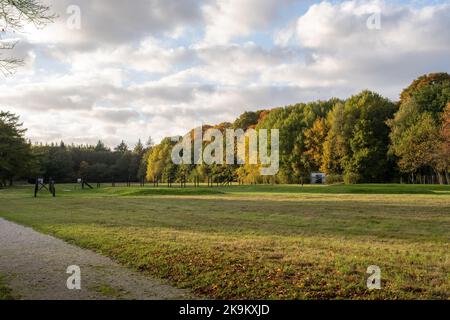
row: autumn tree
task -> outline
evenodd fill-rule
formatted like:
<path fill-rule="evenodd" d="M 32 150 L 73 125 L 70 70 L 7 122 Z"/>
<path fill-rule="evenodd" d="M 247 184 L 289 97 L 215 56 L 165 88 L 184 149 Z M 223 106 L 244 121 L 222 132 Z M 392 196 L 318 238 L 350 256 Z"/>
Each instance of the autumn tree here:
<path fill-rule="evenodd" d="M 329 119 L 331 123 L 324 154 L 324 167 L 328 173 L 343 173 L 351 183 L 360 182 L 374 182 L 386 180 L 390 166 L 388 154 L 389 130 L 386 121 L 392 118 L 396 109 L 395 105 L 387 99 L 373 92 L 365 91 L 348 99 L 344 105 L 337 105 Z"/>
<path fill-rule="evenodd" d="M 147 180 L 152 181 L 160 177 L 167 173 L 171 178 L 173 175 L 173 165 L 171 157 L 172 149 L 174 145 L 170 138 L 166 138 L 158 145 L 152 148 L 152 149 L 147 160 L 148 165 L 147 170 Z"/>
<path fill-rule="evenodd" d="M 271 110 L 268 114 L 264 116 L 256 128 L 259 129 L 280 129 L 280 171 L 277 178 L 282 182 L 287 183 L 297 183 L 305 179 L 314 168 L 314 164 L 310 163 L 310 157 L 304 153 L 308 151 L 307 140 L 304 133 L 313 127 L 315 121 L 319 118 L 325 118 L 330 111 L 339 100 L 335 99 L 327 101 L 319 101 L 306 104 L 299 104 Z"/>
<path fill-rule="evenodd" d="M 450 75 L 445 73 L 437 73 L 423 76 L 414 81 L 411 85 L 402 92 L 400 106 L 393 120 L 389 121 L 391 145 L 390 152 L 398 158 L 399 167 L 402 172 L 409 175 L 412 182 L 416 181 L 417 174 L 422 177 L 436 175 L 440 183 L 443 183 L 443 177 L 448 177 L 448 135 L 446 127 L 448 107 L 450 100 Z"/>
<path fill-rule="evenodd" d="M 307 166 L 313 170 L 319 170 L 322 165 L 323 161 L 324 149 L 324 144 L 328 133 L 328 129 L 326 119 L 322 118 L 317 118 L 312 127 L 307 129 L 305 132 L 305 153 L 304 153 L 306 161 L 310 164 Z"/>
<path fill-rule="evenodd" d="M 416 104 L 420 112 L 430 112 L 437 121 L 440 113 L 443 112 L 449 101 L 450 93 L 450 74 L 446 73 L 431 73 L 433 74 L 424 75 L 413 81 L 412 84 L 401 92 L 400 106 L 403 106 L 413 100 Z"/>
<path fill-rule="evenodd" d="M 258 111 L 254 112 L 245 112 L 240 116 L 235 121 L 233 124 L 233 128 L 236 129 L 241 129 L 246 130 L 252 126 L 254 126 L 259 122 L 260 116 L 263 111 Z"/>
<path fill-rule="evenodd" d="M 432 155 L 431 163 L 432 167 L 437 175 L 440 183 L 441 184 L 445 183 L 450 184 L 450 178 L 449 174 L 450 168 L 450 101 L 442 114 L 441 128 L 438 128 L 439 132 L 438 131 L 437 139 L 433 145 L 436 147 Z"/>

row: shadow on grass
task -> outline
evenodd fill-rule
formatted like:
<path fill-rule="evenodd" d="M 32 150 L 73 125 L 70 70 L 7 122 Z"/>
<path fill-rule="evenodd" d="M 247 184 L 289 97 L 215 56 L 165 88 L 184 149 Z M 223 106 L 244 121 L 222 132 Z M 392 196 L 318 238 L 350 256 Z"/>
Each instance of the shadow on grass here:
<path fill-rule="evenodd" d="M 400 195 L 433 195 L 450 196 L 450 185 L 417 185 L 395 184 L 370 184 L 348 185 L 341 184 L 337 185 L 306 185 L 302 186 L 298 185 L 241 185 L 213 187 L 209 188 L 205 186 L 198 188 L 191 186 L 184 188 L 177 186 L 170 188 L 163 186 L 156 188 L 152 186 L 140 187 L 135 186 L 131 187 L 117 186 L 119 187 L 104 187 L 92 190 L 88 189 L 81 190 L 78 186 L 70 184 L 60 184 L 56 186 L 58 196 L 66 196 L 70 195 L 77 196 L 82 195 L 87 196 L 91 195 L 96 196 L 106 195 L 117 196 L 194 196 L 230 194 L 259 194 L 345 194 Z M 4 189 L 0 189 L 0 196 L 32 195 L 33 191 L 33 187 L 29 185 L 23 185 Z M 39 197 L 51 197 L 47 192 L 39 193 Z"/>
<path fill-rule="evenodd" d="M 214 195 L 225 194 L 221 191 L 216 189 L 206 189 L 184 188 L 186 189 L 178 188 L 138 188 L 140 189 L 133 188 L 128 189 L 118 189 L 116 193 L 114 189 L 110 189 L 115 195 L 122 196 L 167 196 L 165 195 L 172 196 L 170 195 L 177 196 L 191 196 L 200 195 L 198 196 L 205 195 Z"/>
<path fill-rule="evenodd" d="M 446 185 L 417 185 L 383 184 L 362 184 L 360 185 L 331 185 L 317 186 L 307 185 L 303 186 L 295 185 L 267 185 L 245 186 L 237 186 L 225 188 L 219 188 L 220 190 L 225 191 L 240 193 L 288 193 L 331 194 L 412 194 L 435 195 L 450 195 L 450 186 Z"/>

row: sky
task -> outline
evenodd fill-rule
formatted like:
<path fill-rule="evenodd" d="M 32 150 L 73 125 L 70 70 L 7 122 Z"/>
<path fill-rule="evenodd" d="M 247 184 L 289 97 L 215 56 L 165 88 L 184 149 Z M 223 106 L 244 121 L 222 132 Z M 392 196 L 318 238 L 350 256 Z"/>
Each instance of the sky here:
<path fill-rule="evenodd" d="M 25 59 L 25 64 L 13 76 L 0 76 L 0 110 L 17 113 L 28 129 L 27 136 L 34 142 L 96 143 L 100 139 L 112 147 L 124 140 L 132 147 L 140 138 L 145 142 L 150 135 L 156 143 L 166 136 L 183 135 L 190 129 L 199 125 L 234 121 L 243 111 L 251 111 L 335 97 L 346 98 L 365 89 L 373 90 L 393 100 L 397 100 L 402 89 L 420 75 L 432 72 L 450 72 L 450 1 L 402 1 L 360 0 L 338 1 L 274 0 L 94 0 L 47 0 L 59 18 L 42 30 L 27 24 L 22 32 L 14 34 L 0 33 L 3 40 L 12 37 L 21 39 L 13 51 L 0 50 L 2 56 L 13 55 Z"/>

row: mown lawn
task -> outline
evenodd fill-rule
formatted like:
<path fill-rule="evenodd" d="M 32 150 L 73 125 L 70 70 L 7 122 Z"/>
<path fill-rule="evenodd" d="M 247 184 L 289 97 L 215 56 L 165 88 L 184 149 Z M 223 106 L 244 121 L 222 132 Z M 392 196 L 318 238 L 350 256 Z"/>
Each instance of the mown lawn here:
<path fill-rule="evenodd" d="M 387 299 L 449 299 L 450 261 L 449 257 L 450 221 L 450 186 L 369 185 L 349 186 L 239 186 L 223 188 L 154 189 L 150 188 L 104 188 L 96 190 L 74 190 L 73 186 L 58 186 L 58 197 L 54 199 L 44 193 L 35 200 L 29 187 L 0 190 L 0 216 L 107 255 L 124 264 L 153 276 L 169 279 L 175 285 L 192 290 L 203 297 L 233 299 Z M 374 291 L 366 290 L 367 268 L 371 265 L 378 265 L 382 271 L 382 289 Z"/>

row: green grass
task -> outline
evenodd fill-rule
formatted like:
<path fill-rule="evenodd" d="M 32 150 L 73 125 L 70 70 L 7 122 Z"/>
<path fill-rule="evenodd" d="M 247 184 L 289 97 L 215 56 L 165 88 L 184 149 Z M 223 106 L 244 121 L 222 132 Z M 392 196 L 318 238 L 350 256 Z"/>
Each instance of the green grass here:
<path fill-rule="evenodd" d="M 6 284 L 4 277 L 0 275 L 0 300 L 14 300 L 15 298 L 12 293 L 12 291 L 10 287 Z"/>
<path fill-rule="evenodd" d="M 288 299 L 449 299 L 449 289 L 450 186 L 375 185 L 339 186 L 238 186 L 223 188 L 106 188 L 91 190 L 77 190 L 68 186 L 58 186 L 58 197 L 53 199 L 47 194 L 41 194 L 36 200 L 32 196 L 32 189 L 28 187 L 0 190 L 0 216 L 109 256 L 123 264 L 150 275 L 168 279 L 176 286 L 190 289 L 199 295 L 213 298 Z M 371 265 L 378 265 L 382 271 L 382 290 L 370 291 L 366 289 L 366 268 Z"/>

